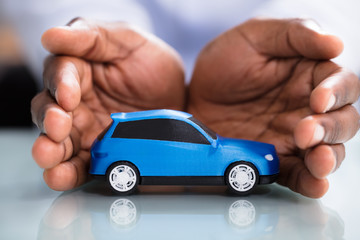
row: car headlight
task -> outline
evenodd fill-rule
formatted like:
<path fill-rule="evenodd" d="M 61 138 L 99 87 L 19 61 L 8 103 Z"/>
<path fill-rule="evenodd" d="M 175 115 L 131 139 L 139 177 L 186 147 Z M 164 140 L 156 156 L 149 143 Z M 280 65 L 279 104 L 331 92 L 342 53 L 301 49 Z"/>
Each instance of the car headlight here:
<path fill-rule="evenodd" d="M 274 159 L 273 155 L 272 154 L 268 154 L 264 156 L 266 160 L 271 161 L 275 160 Z"/>

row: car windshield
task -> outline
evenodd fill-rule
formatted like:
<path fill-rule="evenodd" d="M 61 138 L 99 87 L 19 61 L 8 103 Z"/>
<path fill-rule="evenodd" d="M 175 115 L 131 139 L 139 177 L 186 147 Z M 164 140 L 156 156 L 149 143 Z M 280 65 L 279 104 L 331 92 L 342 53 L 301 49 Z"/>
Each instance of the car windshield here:
<path fill-rule="evenodd" d="M 217 138 L 217 134 L 202 123 L 198 120 L 193 117 L 190 117 L 189 120 L 190 120 L 196 124 L 204 130 L 212 139 L 216 140 Z"/>

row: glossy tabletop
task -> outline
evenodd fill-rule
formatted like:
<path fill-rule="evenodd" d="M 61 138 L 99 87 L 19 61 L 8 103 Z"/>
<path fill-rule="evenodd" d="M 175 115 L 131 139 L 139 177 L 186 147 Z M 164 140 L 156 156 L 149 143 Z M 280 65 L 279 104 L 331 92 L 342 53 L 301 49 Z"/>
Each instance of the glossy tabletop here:
<path fill-rule="evenodd" d="M 125 197 L 113 195 L 104 182 L 93 181 L 78 189 L 66 192 L 57 192 L 49 189 L 42 180 L 42 170 L 36 166 L 31 156 L 31 146 L 38 133 L 34 130 L 9 130 L 1 129 L 0 134 L 1 167 L 0 172 L 0 239 L 173 239 L 360 239 L 360 225 L 358 219 L 360 215 L 359 199 L 360 169 L 360 137 L 357 136 L 347 144 L 347 157 L 340 169 L 330 177 L 330 190 L 323 198 L 317 200 L 306 198 L 276 184 L 259 186 L 251 196 L 239 197 L 228 195 L 225 187 L 140 187 L 140 193 Z"/>

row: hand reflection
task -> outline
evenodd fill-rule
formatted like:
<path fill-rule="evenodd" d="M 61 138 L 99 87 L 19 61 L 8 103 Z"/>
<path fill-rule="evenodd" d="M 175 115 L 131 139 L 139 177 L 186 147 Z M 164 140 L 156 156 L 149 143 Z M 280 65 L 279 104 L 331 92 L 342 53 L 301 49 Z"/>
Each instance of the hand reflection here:
<path fill-rule="evenodd" d="M 98 192 L 95 184 L 89 184 L 83 188 L 72 192 L 65 193 L 56 199 L 43 218 L 39 228 L 39 239 L 108 239 L 117 238 L 121 235 L 122 239 L 135 239 L 157 237 L 161 234 L 165 238 L 171 238 L 175 236 L 180 239 L 198 237 L 196 238 L 232 239 L 241 235 L 243 239 L 248 239 L 268 237 L 279 239 L 286 239 L 289 235 L 300 238 L 307 237 L 318 239 L 322 239 L 335 236 L 342 238 L 344 227 L 340 218 L 336 213 L 322 206 L 319 200 L 308 199 L 276 185 L 259 189 L 259 191 L 248 197 L 228 197 L 221 188 L 204 192 L 207 188 L 188 188 L 180 194 L 176 192 L 170 193 L 147 194 L 145 189 L 142 194 L 125 197 L 111 196 L 107 192 L 100 195 L 94 192 Z M 214 190 L 218 194 L 213 194 Z"/>

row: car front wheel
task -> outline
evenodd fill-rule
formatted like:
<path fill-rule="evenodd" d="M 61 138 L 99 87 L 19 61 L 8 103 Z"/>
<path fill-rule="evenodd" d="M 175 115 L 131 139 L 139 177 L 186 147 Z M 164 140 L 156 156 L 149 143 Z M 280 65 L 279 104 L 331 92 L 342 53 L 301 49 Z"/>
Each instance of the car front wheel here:
<path fill-rule="evenodd" d="M 256 168 L 253 164 L 245 162 L 238 162 L 231 164 L 228 168 L 225 175 L 226 183 L 230 190 L 230 191 L 239 195 L 246 195 L 250 193 L 258 183 L 259 176 L 258 172 Z"/>
<path fill-rule="evenodd" d="M 139 182 L 139 173 L 136 167 L 132 164 L 128 162 L 118 162 L 110 166 L 107 172 L 107 180 L 112 190 L 119 194 L 123 195 L 127 195 L 133 193 L 136 189 Z"/>

